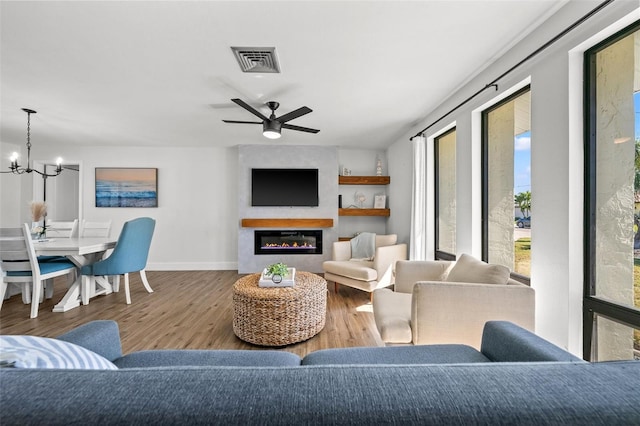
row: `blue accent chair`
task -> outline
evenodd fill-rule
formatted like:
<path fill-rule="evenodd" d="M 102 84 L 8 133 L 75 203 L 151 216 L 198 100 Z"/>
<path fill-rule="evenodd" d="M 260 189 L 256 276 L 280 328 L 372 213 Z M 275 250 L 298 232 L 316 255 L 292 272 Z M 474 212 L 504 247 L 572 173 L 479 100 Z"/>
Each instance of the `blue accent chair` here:
<path fill-rule="evenodd" d="M 90 295 L 90 289 L 95 287 L 96 276 L 116 276 L 114 291 L 117 291 L 119 275 L 124 275 L 126 300 L 126 304 L 131 304 L 129 285 L 129 272 L 140 272 L 143 284 L 149 293 L 153 292 L 144 273 L 155 225 L 155 219 L 144 217 L 132 220 L 125 223 L 113 252 L 107 258 L 81 268 L 82 282 L 82 304 L 88 304 Z"/>

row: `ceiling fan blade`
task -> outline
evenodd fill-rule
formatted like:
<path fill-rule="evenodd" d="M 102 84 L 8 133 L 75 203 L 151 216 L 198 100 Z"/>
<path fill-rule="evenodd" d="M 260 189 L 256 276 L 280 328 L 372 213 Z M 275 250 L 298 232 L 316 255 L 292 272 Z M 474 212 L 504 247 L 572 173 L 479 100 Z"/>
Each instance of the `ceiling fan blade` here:
<path fill-rule="evenodd" d="M 277 118 L 277 121 L 284 123 L 288 121 L 292 120 L 301 116 L 309 113 L 313 111 L 309 107 L 303 106 L 293 111 L 283 115 Z"/>
<path fill-rule="evenodd" d="M 242 121 L 230 120 L 222 120 L 223 122 L 227 123 L 231 123 L 248 124 L 262 124 L 264 123 L 260 122 Z"/>
<path fill-rule="evenodd" d="M 268 118 L 263 114 L 249 105 L 245 102 L 238 98 L 231 99 L 231 102 L 232 101 L 245 109 L 263 120 L 268 120 Z"/>
<path fill-rule="evenodd" d="M 311 133 L 317 133 L 321 130 L 304 127 L 287 124 L 282 124 L 282 128 L 292 130 L 301 131 Z"/>

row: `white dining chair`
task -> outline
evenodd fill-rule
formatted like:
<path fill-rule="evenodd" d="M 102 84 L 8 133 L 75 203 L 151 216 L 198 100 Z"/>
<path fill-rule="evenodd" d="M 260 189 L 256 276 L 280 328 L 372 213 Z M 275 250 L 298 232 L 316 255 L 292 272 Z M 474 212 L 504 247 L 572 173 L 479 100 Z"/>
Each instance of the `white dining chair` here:
<path fill-rule="evenodd" d="M 50 238 L 51 237 L 66 238 L 73 238 L 78 236 L 78 227 L 79 221 L 76 219 L 72 221 L 51 221 L 46 224 L 46 236 Z"/>
<path fill-rule="evenodd" d="M 77 218 L 72 221 L 50 221 L 46 223 L 46 238 L 73 238 L 78 236 L 78 228 L 79 222 Z M 66 257 L 62 256 L 38 256 L 38 262 L 59 261 L 67 261 Z M 51 298 L 53 294 L 53 283 L 51 279 L 45 283 L 46 298 Z M 27 299 L 29 296 L 27 293 Z"/>
<path fill-rule="evenodd" d="M 109 237 L 111 228 L 111 221 L 100 222 L 96 221 L 88 221 L 83 219 L 80 228 L 80 237 Z"/>
<path fill-rule="evenodd" d="M 65 260 L 50 262 L 38 262 L 28 223 L 21 228 L 0 228 L 0 264 L 4 275 L 0 284 L 0 310 L 9 283 L 14 283 L 22 285 L 24 295 L 31 288 L 31 307 L 30 318 L 36 318 L 38 314 L 38 309 L 44 287 L 44 282 L 59 276 L 69 275 L 69 285 L 75 277 L 76 267 L 71 261 Z"/>

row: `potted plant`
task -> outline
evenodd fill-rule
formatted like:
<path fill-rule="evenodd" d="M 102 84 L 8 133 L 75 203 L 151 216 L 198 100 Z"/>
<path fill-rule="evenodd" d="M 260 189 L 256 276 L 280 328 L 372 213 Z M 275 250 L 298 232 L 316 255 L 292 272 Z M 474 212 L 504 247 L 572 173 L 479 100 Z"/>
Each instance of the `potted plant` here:
<path fill-rule="evenodd" d="M 288 269 L 287 265 L 282 263 L 283 262 L 279 262 L 274 264 L 267 266 L 266 271 L 266 276 L 271 278 L 274 283 L 280 283 L 284 277 L 288 276 Z"/>

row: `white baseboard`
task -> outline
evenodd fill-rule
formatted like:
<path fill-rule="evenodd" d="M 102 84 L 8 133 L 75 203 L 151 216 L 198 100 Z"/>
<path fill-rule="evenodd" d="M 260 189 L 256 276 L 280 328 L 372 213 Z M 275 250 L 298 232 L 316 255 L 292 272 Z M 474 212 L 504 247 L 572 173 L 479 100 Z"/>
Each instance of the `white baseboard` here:
<path fill-rule="evenodd" d="M 201 270 L 238 270 L 238 262 L 189 262 L 167 263 L 162 263 L 158 262 L 156 263 L 148 263 L 145 269 L 147 271 L 178 271 Z"/>

